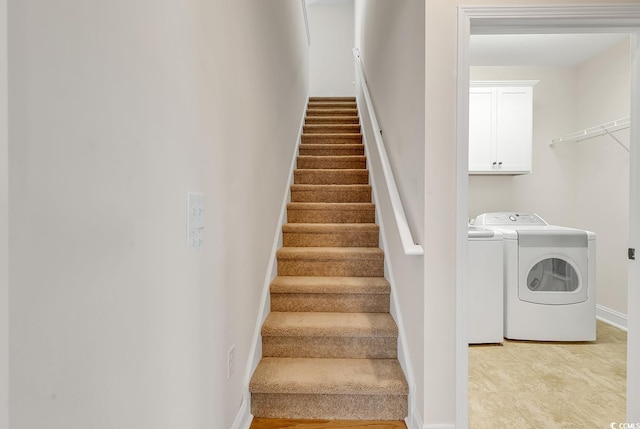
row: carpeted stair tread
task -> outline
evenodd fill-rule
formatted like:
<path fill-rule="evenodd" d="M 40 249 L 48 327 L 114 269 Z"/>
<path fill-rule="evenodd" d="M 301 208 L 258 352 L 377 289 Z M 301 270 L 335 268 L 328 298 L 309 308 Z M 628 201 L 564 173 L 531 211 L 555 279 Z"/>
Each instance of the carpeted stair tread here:
<path fill-rule="evenodd" d="M 326 109 L 331 108 L 331 109 L 335 108 L 340 109 L 357 109 L 357 102 L 339 101 L 319 101 L 317 102 L 309 102 L 307 106 L 308 109 Z"/>
<path fill-rule="evenodd" d="M 301 144 L 299 148 L 299 155 L 304 156 L 364 156 L 364 147 L 361 143 L 351 144 L 317 144 L 307 143 L 305 144 Z"/>
<path fill-rule="evenodd" d="M 305 124 L 359 124 L 360 122 L 358 115 L 347 115 L 343 116 L 305 116 Z"/>
<path fill-rule="evenodd" d="M 294 184 L 369 184 L 369 172 L 365 169 L 296 169 L 294 172 Z"/>
<path fill-rule="evenodd" d="M 305 124 L 303 127 L 303 133 L 312 134 L 341 134 L 356 133 L 360 133 L 360 124 Z"/>
<path fill-rule="evenodd" d="M 379 247 L 379 228 L 377 224 L 372 223 L 289 223 L 284 225 L 282 229 L 283 235 L 283 246 L 304 247 Z"/>
<path fill-rule="evenodd" d="M 287 204 L 287 218 L 290 223 L 298 222 L 309 223 L 366 223 L 375 222 L 375 208 L 374 204 L 370 202 L 362 203 L 327 203 L 305 202 L 291 202 Z"/>
<path fill-rule="evenodd" d="M 371 202 L 371 185 L 356 184 L 354 185 L 323 185 L 293 184 L 291 187 L 291 202 L 341 202 L 345 203 L 352 202 Z"/>
<path fill-rule="evenodd" d="M 349 232 L 354 232 L 361 233 L 370 232 L 379 233 L 379 226 L 374 223 L 324 223 L 320 224 L 310 223 L 288 223 L 283 225 L 282 229 L 284 233 L 291 232 L 295 232 L 302 233 L 300 232 L 322 234 L 332 232 L 344 233 Z"/>
<path fill-rule="evenodd" d="M 347 155 L 341 156 L 323 155 L 319 156 L 309 155 L 299 155 L 297 158 L 297 169 L 366 169 L 366 157 L 362 155 Z"/>
<path fill-rule="evenodd" d="M 397 337 L 398 330 L 393 318 L 387 313 L 351 313 L 329 312 L 276 312 L 272 311 L 265 321 L 261 332 L 263 336 L 288 336 L 297 337 L 301 336 L 324 337 Z"/>
<path fill-rule="evenodd" d="M 338 101 L 353 102 L 357 101 L 355 96 L 311 96 L 313 97 L 309 97 L 309 102 L 325 102 Z"/>
<path fill-rule="evenodd" d="M 358 115 L 357 109 L 353 108 L 309 108 L 306 112 L 306 116 L 354 116 Z"/>
<path fill-rule="evenodd" d="M 292 191 L 307 190 L 317 192 L 321 192 L 325 190 L 332 190 L 332 189 L 348 191 L 353 190 L 361 190 L 370 189 L 372 185 L 364 184 L 344 184 L 328 185 L 320 184 L 322 185 L 310 184 L 294 184 L 290 186 Z"/>
<path fill-rule="evenodd" d="M 335 294 L 384 294 L 390 292 L 390 287 L 388 281 L 383 277 L 328 277 L 306 276 L 277 276 L 272 282 L 270 286 L 271 294 L 276 293 Z"/>
<path fill-rule="evenodd" d="M 270 285 L 270 291 L 271 311 L 312 312 L 349 312 L 388 313 L 390 302 L 390 285 L 384 277 L 329 277 L 307 276 L 277 276 Z"/>
<path fill-rule="evenodd" d="M 304 133 L 301 136 L 301 143 L 304 144 L 308 143 L 323 144 L 351 144 L 362 143 L 362 133 Z"/>
<path fill-rule="evenodd" d="M 278 358 L 266 357 L 261 360 L 257 367 L 250 384 L 250 392 L 256 393 L 333 394 L 349 395 L 353 394 L 378 395 L 408 395 L 408 386 L 398 361 L 394 359 L 336 359 L 314 358 Z"/>
<path fill-rule="evenodd" d="M 277 251 L 278 275 L 285 276 L 326 276 L 367 277 L 384 276 L 384 252 L 379 248 L 369 247 L 284 247 Z"/>

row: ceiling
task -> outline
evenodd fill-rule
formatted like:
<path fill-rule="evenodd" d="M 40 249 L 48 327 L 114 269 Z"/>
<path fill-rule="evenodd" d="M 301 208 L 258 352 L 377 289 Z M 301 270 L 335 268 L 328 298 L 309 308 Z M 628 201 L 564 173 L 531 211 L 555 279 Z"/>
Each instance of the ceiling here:
<path fill-rule="evenodd" d="M 501 35 L 472 35 L 470 42 L 470 61 L 472 66 L 575 66 L 606 50 L 616 44 L 629 38 L 629 34 L 600 34 L 523 34 Z"/>

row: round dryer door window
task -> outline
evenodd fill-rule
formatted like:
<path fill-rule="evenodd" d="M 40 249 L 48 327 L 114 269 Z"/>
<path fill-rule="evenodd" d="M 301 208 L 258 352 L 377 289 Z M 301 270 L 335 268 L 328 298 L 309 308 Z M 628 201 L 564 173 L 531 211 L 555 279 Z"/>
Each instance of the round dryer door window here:
<path fill-rule="evenodd" d="M 523 301 L 539 304 L 549 304 L 562 305 L 582 303 L 588 300 L 588 272 L 589 266 L 587 233 L 560 233 L 556 231 L 546 231 L 528 234 L 519 232 L 518 267 L 518 298 Z"/>
<path fill-rule="evenodd" d="M 547 258 L 535 264 L 528 274 L 526 285 L 529 290 L 533 292 L 572 292 L 577 290 L 580 285 L 579 277 L 577 272 L 570 263 L 565 260 L 558 258 Z"/>

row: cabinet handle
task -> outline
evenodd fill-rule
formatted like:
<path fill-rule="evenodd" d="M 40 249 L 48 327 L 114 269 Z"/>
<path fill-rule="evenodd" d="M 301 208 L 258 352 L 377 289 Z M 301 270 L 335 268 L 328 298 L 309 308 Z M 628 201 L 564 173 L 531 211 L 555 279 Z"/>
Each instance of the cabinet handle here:
<path fill-rule="evenodd" d="M 499 162 L 498 165 L 501 166 L 502 164 L 502 162 Z"/>
<path fill-rule="evenodd" d="M 496 166 L 497 162 L 493 162 L 492 165 L 495 166 Z"/>

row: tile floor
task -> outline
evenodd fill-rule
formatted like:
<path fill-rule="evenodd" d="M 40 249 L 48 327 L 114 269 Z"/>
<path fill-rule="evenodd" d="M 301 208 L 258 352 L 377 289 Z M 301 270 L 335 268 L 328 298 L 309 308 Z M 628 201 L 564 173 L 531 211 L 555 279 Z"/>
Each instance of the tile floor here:
<path fill-rule="evenodd" d="M 478 345 L 469 347 L 469 427 L 473 429 L 519 428 L 524 429 L 591 428 L 604 429 L 609 428 L 612 422 L 625 422 L 626 372 L 626 332 L 599 321 L 597 325 L 597 341 L 587 343 L 546 343 L 505 340 L 504 345 Z"/>

